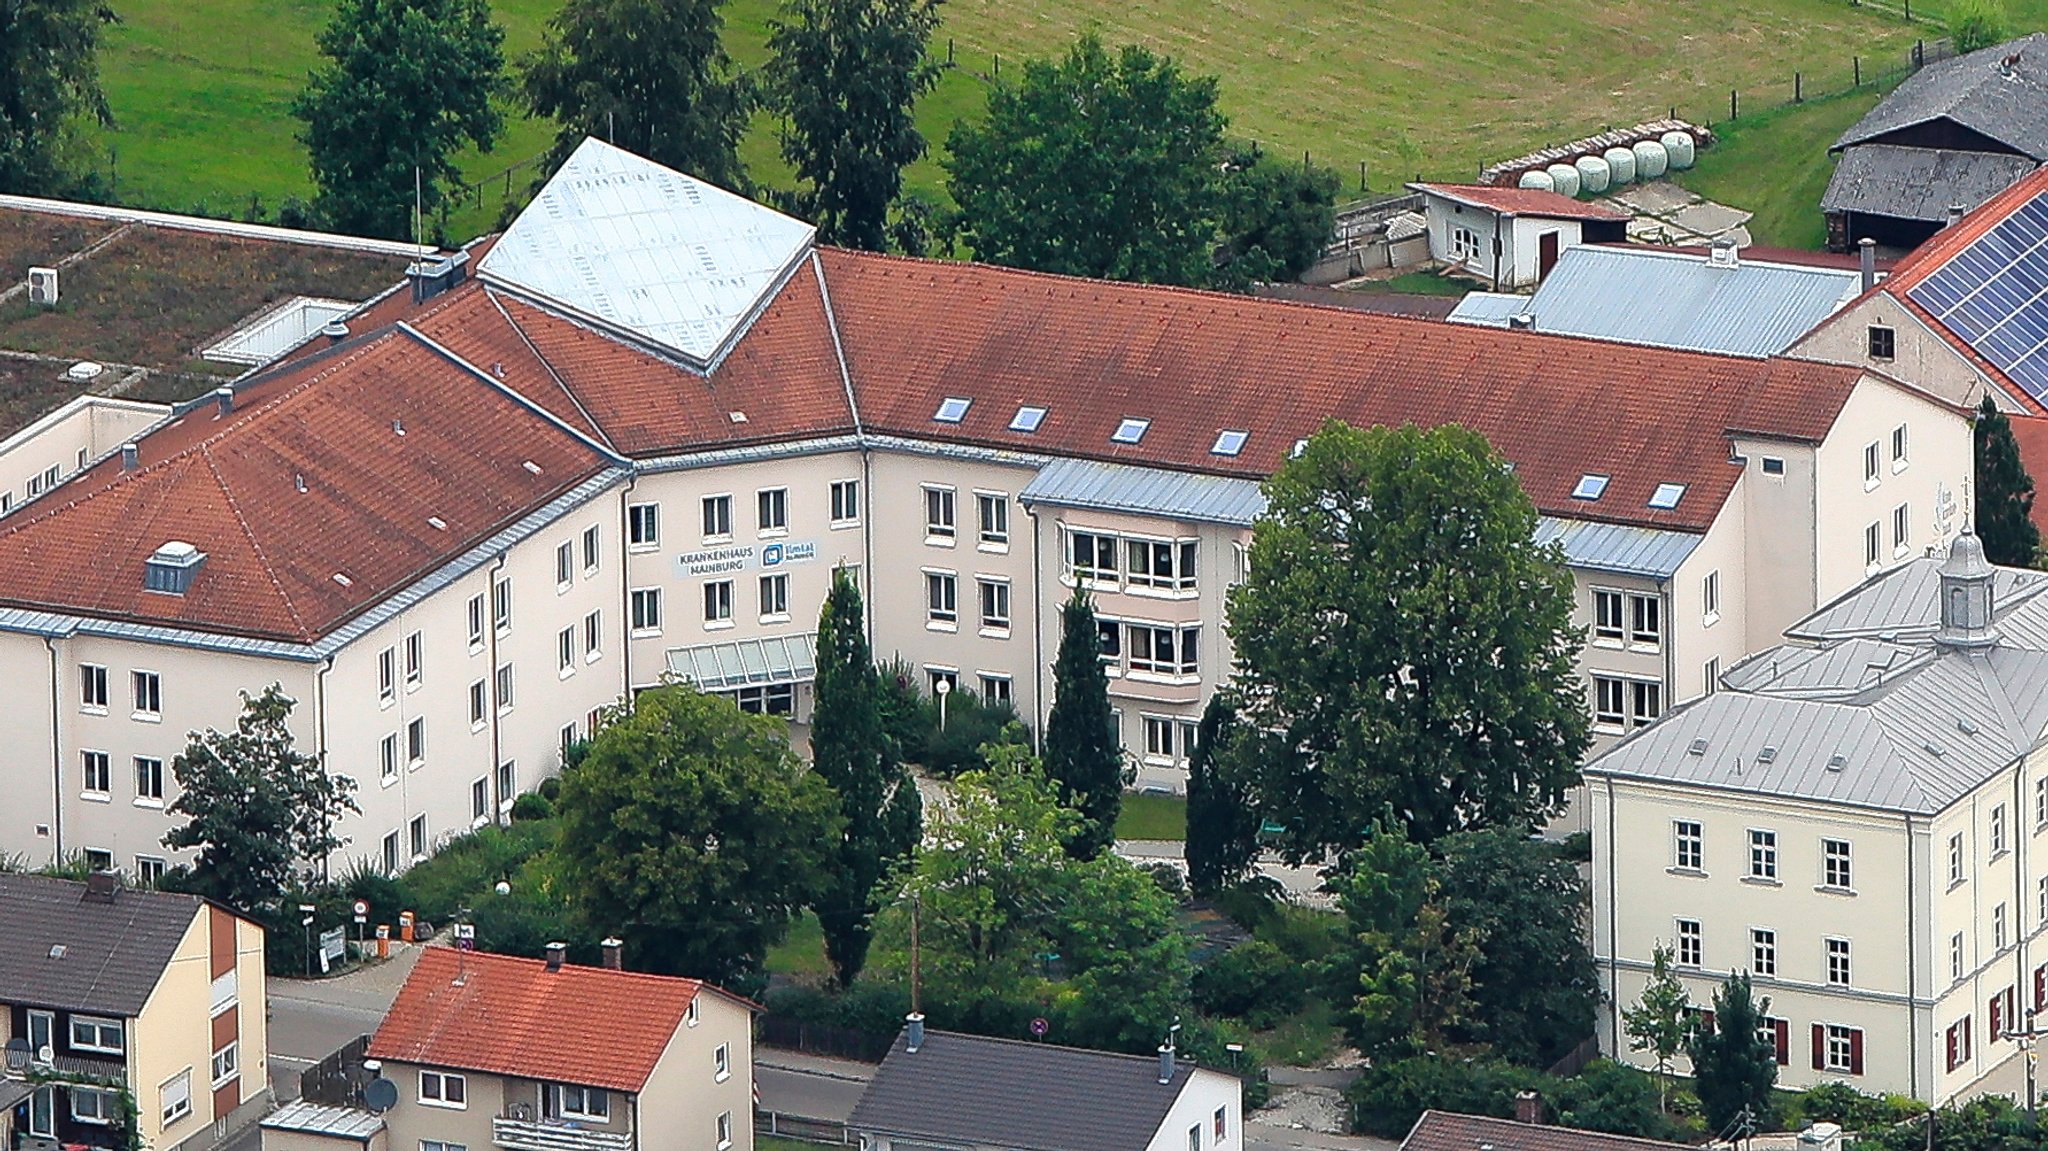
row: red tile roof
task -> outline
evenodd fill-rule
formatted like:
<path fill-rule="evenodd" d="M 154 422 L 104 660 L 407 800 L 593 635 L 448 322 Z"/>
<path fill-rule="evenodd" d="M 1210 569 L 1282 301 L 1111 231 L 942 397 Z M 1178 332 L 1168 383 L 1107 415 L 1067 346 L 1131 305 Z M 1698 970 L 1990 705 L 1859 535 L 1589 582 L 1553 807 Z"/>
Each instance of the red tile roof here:
<path fill-rule="evenodd" d="M 294 365 L 242 391 L 226 416 L 208 401 L 140 442 L 138 470 L 123 473 L 118 457 L 105 461 L 0 524 L 0 603 L 290 642 L 310 642 L 603 469 L 603 454 L 408 334 L 392 331 Z M 207 556 L 186 595 L 145 591 L 144 561 L 173 539 L 192 544 Z"/>
<path fill-rule="evenodd" d="M 1855 367 L 1679 352 L 1185 290 L 1109 283 L 943 261 L 922 261 L 827 249 L 822 257 L 865 428 L 905 436 L 1259 478 L 1277 469 L 1295 443 L 1332 417 L 1359 425 L 1461 423 L 1481 432 L 1508 461 L 1539 510 L 1577 518 L 1704 531 L 1738 478 L 1723 433 L 1730 430 L 1805 440 L 1820 440 L 1863 373 Z M 1126 416 L 1153 421 L 1139 444 L 1113 444 L 1110 434 Z M 1599 501 L 1573 500 L 1571 491 L 1587 472 L 1613 477 Z M 1241 455 L 1218 457 L 1210 449 L 1224 428 L 1251 433 Z M 1049 409 L 1035 435 L 1007 427 L 1020 404 Z M 960 424 L 940 424 L 932 416 L 947 396 L 974 400 Z M 1678 508 L 1651 509 L 1648 498 L 1664 482 L 1688 485 Z"/>
<path fill-rule="evenodd" d="M 641 1092 L 683 1020 L 688 1006 L 705 985 L 696 980 L 572 965 L 548 972 L 544 961 L 431 946 L 423 952 L 368 1046 L 370 1058 L 632 1092 Z"/>
<path fill-rule="evenodd" d="M 1626 221 L 1633 218 L 1630 213 L 1602 205 L 1584 202 L 1549 190 L 1501 186 L 1422 183 L 1411 183 L 1407 187 L 1506 215 L 1522 215 L 1600 221 Z"/>
<path fill-rule="evenodd" d="M 1424 1112 L 1401 1145 L 1401 1151 L 1476 1151 L 1489 1146 L 1496 1151 L 1690 1151 L 1687 1145 L 1541 1124 L 1527 1124 L 1508 1120 L 1431 1110 Z"/>
<path fill-rule="evenodd" d="M 2048 417 L 2013 415 L 2009 418 L 2022 463 L 2030 477 L 2034 477 L 2037 486 L 2030 518 L 2041 531 L 2044 538 L 2048 538 Z"/>

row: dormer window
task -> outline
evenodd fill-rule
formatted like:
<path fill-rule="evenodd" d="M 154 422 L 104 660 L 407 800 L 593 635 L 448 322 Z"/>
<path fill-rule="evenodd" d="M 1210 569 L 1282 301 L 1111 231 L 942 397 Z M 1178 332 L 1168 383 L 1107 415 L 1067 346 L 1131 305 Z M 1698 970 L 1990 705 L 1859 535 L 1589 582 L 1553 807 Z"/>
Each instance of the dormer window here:
<path fill-rule="evenodd" d="M 1010 430 L 1028 434 L 1037 432 L 1047 413 L 1047 408 L 1034 406 L 1020 406 L 1009 425 Z"/>
<path fill-rule="evenodd" d="M 1579 480 L 1572 492 L 1572 498 L 1583 500 L 1598 500 L 1603 495 L 1610 480 L 1609 476 L 1597 474 L 1584 474 Z"/>
<path fill-rule="evenodd" d="M 1248 439 L 1248 432 L 1235 430 L 1222 430 L 1211 448 L 1213 455 L 1232 457 L 1238 456 L 1242 451 Z"/>
<path fill-rule="evenodd" d="M 172 541 L 165 544 L 149 557 L 145 565 L 145 590 L 176 595 L 186 594 L 206 556 L 192 544 L 180 541 Z"/>
<path fill-rule="evenodd" d="M 949 397 L 942 401 L 933 418 L 937 421 L 957 424 L 962 421 L 972 402 L 969 398 Z"/>
<path fill-rule="evenodd" d="M 1149 427 L 1149 419 L 1125 418 L 1120 423 L 1111 438 L 1113 442 L 1124 444 L 1138 444 Z"/>

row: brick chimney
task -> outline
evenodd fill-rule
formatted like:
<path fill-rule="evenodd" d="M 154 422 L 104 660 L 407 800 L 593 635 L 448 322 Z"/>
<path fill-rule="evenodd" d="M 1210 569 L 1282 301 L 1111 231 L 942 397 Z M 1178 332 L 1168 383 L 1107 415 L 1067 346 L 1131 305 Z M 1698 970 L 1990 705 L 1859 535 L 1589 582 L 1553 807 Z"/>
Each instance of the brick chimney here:
<path fill-rule="evenodd" d="M 1540 1125 L 1544 1123 L 1542 1099 L 1539 1094 L 1532 1090 L 1525 1090 L 1518 1093 L 1515 1098 L 1515 1120 L 1521 1124 Z"/>
<path fill-rule="evenodd" d="M 545 946 L 546 970 L 552 972 L 559 971 L 565 962 L 566 956 L 567 944 L 562 942 L 550 942 Z"/>
<path fill-rule="evenodd" d="M 623 941 L 616 937 L 607 937 L 601 941 L 602 966 L 607 969 L 616 970 L 622 970 L 622 955 Z"/>

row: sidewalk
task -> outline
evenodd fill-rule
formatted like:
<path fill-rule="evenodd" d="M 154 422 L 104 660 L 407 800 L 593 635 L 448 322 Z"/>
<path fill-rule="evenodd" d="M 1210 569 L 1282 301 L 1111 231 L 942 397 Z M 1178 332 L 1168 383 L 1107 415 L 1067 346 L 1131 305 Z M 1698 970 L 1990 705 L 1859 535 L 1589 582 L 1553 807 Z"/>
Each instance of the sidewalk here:
<path fill-rule="evenodd" d="M 862 1083 L 871 1079 L 876 1065 L 857 1061 L 816 1055 L 757 1044 L 754 1049 L 754 1065 L 760 1067 Z"/>

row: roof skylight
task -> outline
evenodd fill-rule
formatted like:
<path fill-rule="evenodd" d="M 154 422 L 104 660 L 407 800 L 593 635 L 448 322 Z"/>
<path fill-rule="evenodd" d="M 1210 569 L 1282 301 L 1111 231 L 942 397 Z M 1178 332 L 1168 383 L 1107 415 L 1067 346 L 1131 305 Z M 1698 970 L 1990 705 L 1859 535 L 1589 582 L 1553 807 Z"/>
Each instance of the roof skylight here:
<path fill-rule="evenodd" d="M 1009 425 L 1010 430 L 1026 433 L 1036 433 L 1047 413 L 1046 407 L 1028 406 L 1020 406 Z"/>
<path fill-rule="evenodd" d="M 938 422 L 960 423 L 971 405 L 971 400 L 967 398 L 949 397 L 942 401 L 933 418 Z"/>
<path fill-rule="evenodd" d="M 1659 509 L 1671 509 L 1677 506 L 1685 493 L 1686 484 L 1664 483 L 1657 487 L 1647 503 L 1649 507 Z"/>
<path fill-rule="evenodd" d="M 1115 443 L 1134 444 L 1138 443 L 1149 428 L 1149 419 L 1125 418 L 1120 423 L 1111 438 Z"/>
<path fill-rule="evenodd" d="M 1597 500 L 1603 495 L 1610 479 L 1608 475 L 1594 474 L 1586 474 L 1581 476 L 1572 493 L 1573 498 L 1585 500 Z"/>
<path fill-rule="evenodd" d="M 1219 434 L 1212 448 L 1212 454 L 1222 456 L 1236 456 L 1240 454 L 1248 440 L 1248 432 L 1236 430 L 1222 430 Z"/>

